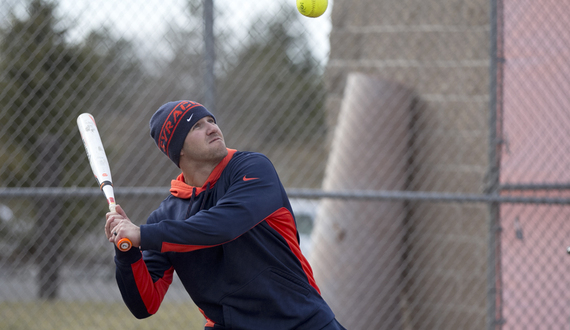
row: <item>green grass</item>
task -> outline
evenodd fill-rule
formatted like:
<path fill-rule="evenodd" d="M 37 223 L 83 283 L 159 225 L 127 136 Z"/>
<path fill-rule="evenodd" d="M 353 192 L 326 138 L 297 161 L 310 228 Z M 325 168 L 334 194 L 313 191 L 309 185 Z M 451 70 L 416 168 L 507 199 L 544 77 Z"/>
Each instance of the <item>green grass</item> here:
<path fill-rule="evenodd" d="M 49 329 L 60 330 L 84 330 L 115 329 L 120 330 L 191 329 L 203 329 L 205 322 L 204 318 L 193 303 L 189 302 L 181 303 L 163 303 L 158 312 L 150 318 L 139 320 L 134 317 L 122 302 L 105 303 L 101 302 L 37 301 L 33 302 L 0 302 L 0 330 L 45 330 Z"/>

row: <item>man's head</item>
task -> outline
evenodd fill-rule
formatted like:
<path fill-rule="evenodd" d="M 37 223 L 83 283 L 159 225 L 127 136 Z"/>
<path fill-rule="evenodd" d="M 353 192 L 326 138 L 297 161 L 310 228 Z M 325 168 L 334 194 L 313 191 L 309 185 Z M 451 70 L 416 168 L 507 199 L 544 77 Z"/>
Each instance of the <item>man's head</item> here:
<path fill-rule="evenodd" d="M 180 161 L 180 154 L 187 136 L 194 125 L 203 118 L 208 116 L 212 118 L 214 123 L 216 122 L 215 117 L 204 107 L 200 104 L 192 101 L 183 100 L 166 103 L 159 108 L 152 117 L 149 124 L 150 128 L 150 134 L 155 141 L 160 150 L 164 153 L 178 166 Z"/>

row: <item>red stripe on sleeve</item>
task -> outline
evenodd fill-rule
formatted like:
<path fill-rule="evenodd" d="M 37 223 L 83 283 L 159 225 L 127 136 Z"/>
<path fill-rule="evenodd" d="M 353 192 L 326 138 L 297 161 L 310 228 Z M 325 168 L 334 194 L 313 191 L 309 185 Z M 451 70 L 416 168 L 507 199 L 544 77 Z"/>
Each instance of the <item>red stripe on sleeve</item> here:
<path fill-rule="evenodd" d="M 293 216 L 286 208 L 282 207 L 268 217 L 266 219 L 267 223 L 282 236 L 285 238 L 291 250 L 299 260 L 311 286 L 317 290 L 320 295 L 320 291 L 314 279 L 312 268 L 307 260 L 302 253 L 297 240 L 297 232 Z"/>
<path fill-rule="evenodd" d="M 139 293 L 149 314 L 154 314 L 157 312 L 171 282 L 172 284 L 174 268 L 172 267 L 168 269 L 160 279 L 155 282 L 152 279 L 144 261 L 142 259 L 131 265 L 131 266 Z"/>
<path fill-rule="evenodd" d="M 190 245 L 173 243 L 163 242 L 162 245 L 161 249 L 161 253 L 170 252 L 189 252 L 201 249 L 208 248 L 220 245 L 222 244 L 214 245 Z"/>

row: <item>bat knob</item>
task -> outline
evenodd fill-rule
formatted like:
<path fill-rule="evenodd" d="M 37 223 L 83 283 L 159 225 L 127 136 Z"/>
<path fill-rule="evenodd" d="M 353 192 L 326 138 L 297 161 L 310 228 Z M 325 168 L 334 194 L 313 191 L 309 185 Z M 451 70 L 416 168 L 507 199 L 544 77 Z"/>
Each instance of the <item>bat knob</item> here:
<path fill-rule="evenodd" d="M 570 246 L 568 247 L 567 248 L 567 253 L 570 254 Z"/>
<path fill-rule="evenodd" d="M 120 251 L 125 252 L 129 250 L 132 246 L 132 242 L 127 238 L 121 238 L 117 243 L 117 247 Z"/>

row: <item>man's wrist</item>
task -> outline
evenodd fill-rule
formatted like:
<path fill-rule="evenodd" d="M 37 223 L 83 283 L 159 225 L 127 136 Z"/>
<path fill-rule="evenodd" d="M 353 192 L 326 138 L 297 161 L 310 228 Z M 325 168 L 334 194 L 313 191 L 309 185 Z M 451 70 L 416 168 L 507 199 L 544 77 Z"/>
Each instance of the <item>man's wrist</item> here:
<path fill-rule="evenodd" d="M 139 248 L 133 247 L 127 251 L 120 251 L 116 245 L 114 246 L 115 252 L 115 260 L 117 264 L 121 264 L 128 265 L 130 268 L 130 265 L 136 262 L 140 259 L 142 258 L 142 254 Z"/>

